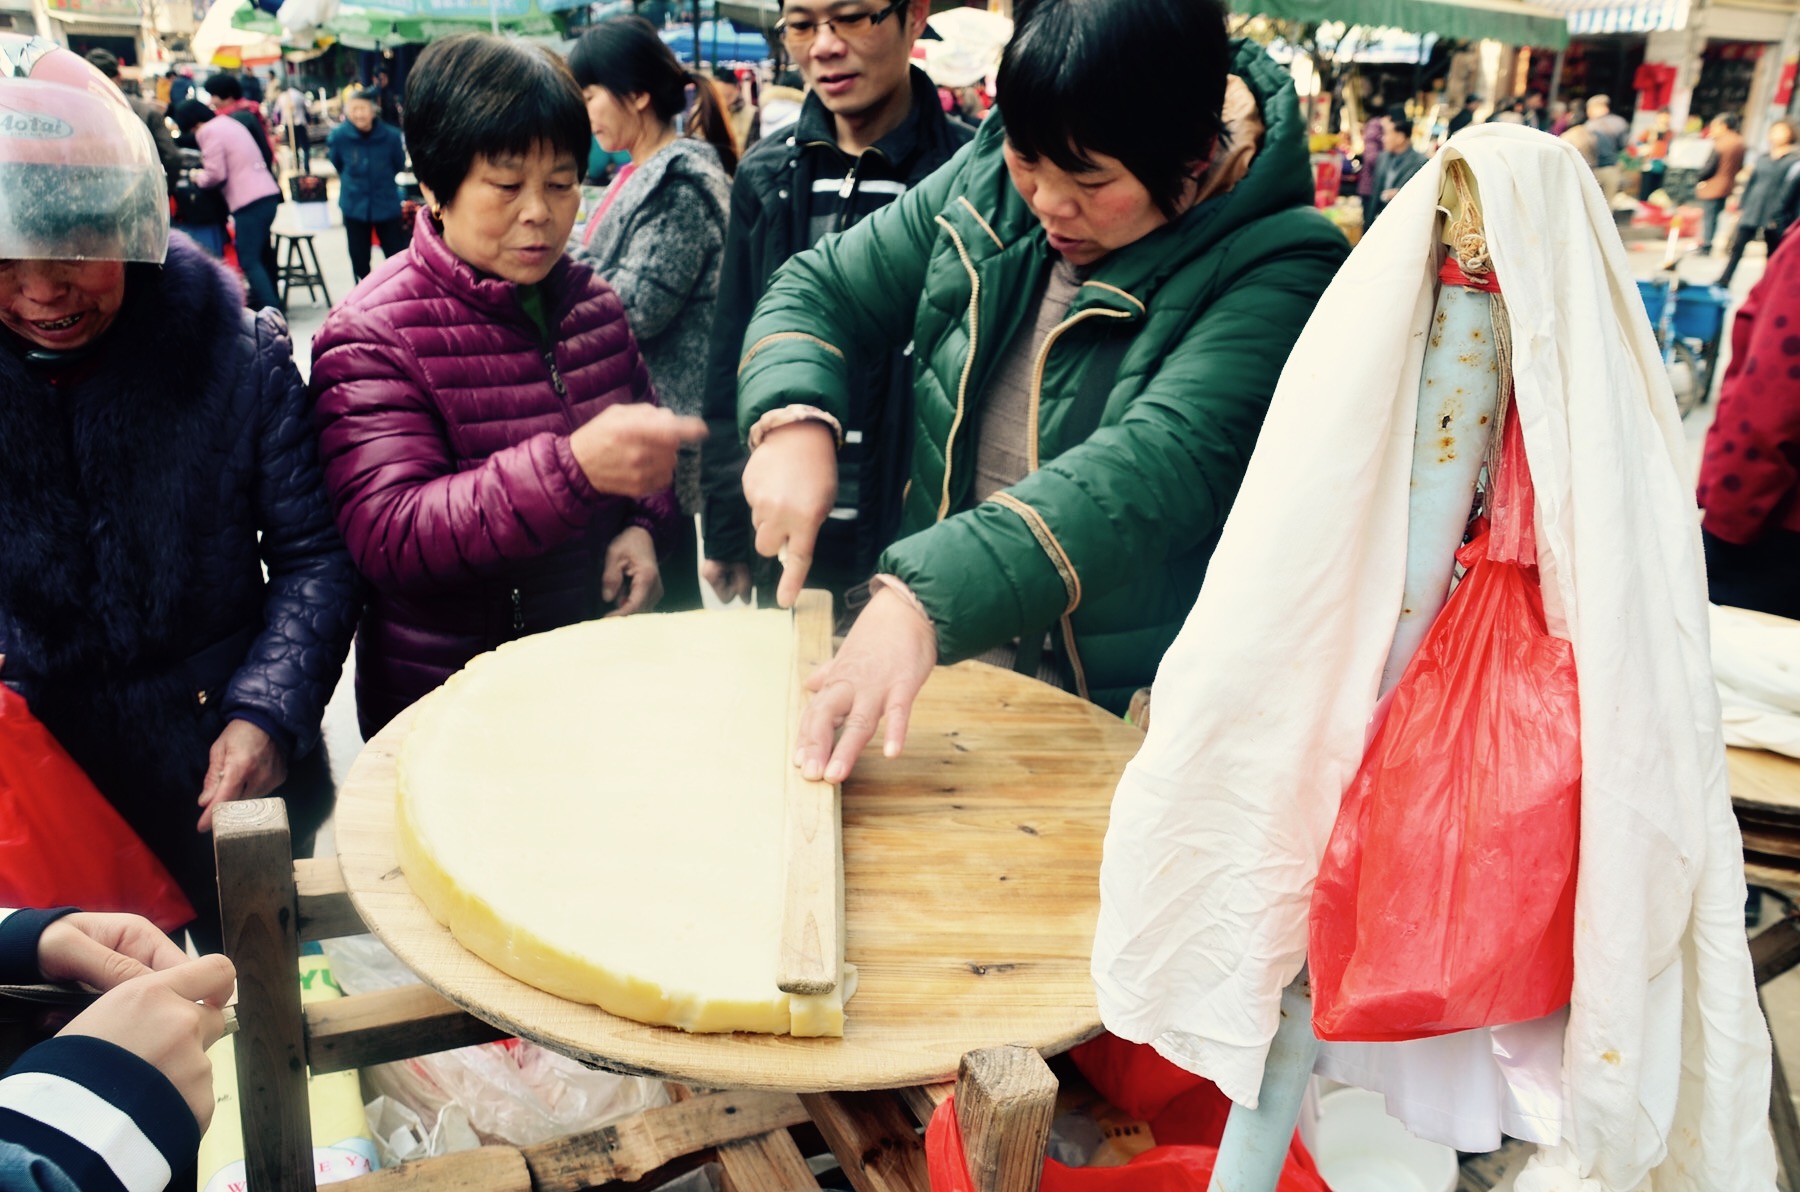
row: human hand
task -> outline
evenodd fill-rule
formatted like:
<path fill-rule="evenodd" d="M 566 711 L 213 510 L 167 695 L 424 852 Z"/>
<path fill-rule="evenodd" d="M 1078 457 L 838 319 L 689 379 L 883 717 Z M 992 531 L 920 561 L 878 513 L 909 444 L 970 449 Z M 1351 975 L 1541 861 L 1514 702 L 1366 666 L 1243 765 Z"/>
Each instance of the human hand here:
<path fill-rule="evenodd" d="M 97 1037 L 125 1049 L 158 1069 L 178 1089 L 204 1134 L 214 1110 L 212 1066 L 205 1051 L 225 1033 L 222 1008 L 231 995 L 236 971 L 226 956 L 211 955 L 129 980 L 108 992 L 69 1023 L 60 1035 Z"/>
<path fill-rule="evenodd" d="M 39 970 L 47 981 L 77 982 L 103 992 L 148 973 L 168 969 L 188 961 L 188 955 L 152 923 L 140 916 L 127 914 L 76 913 L 53 921 L 39 936 L 37 955 Z"/>
<path fill-rule="evenodd" d="M 570 435 L 570 447 L 592 486 L 603 494 L 640 498 L 668 488 L 673 480 L 678 450 L 683 443 L 697 442 L 707 437 L 706 423 L 700 418 L 678 416 L 666 409 L 639 401 L 609 406 Z"/>
<path fill-rule="evenodd" d="M 884 757 L 895 758 L 902 752 L 912 703 L 937 662 L 936 637 L 930 622 L 898 594 L 884 586 L 875 592 L 834 658 L 816 670 L 806 684 L 815 693 L 801 717 L 794 760 L 807 779 L 842 783 L 885 715 Z"/>
<path fill-rule="evenodd" d="M 780 557 L 783 568 L 777 591 L 777 604 L 786 609 L 797 601 L 813 558 L 818 532 L 833 506 L 837 490 L 836 444 L 833 429 L 818 421 L 798 421 L 770 430 L 746 461 L 743 474 L 744 493 L 750 507 L 755 549 L 765 557 Z"/>
<path fill-rule="evenodd" d="M 211 830 L 214 808 L 221 803 L 267 796 L 280 786 L 287 776 L 287 768 L 279 750 L 266 732 L 247 720 L 234 719 L 229 721 L 211 749 L 209 767 L 197 803 L 203 810 L 196 829 L 203 834 Z"/>
<path fill-rule="evenodd" d="M 740 597 L 748 598 L 751 592 L 751 577 L 749 565 L 742 563 L 729 563 L 706 558 L 701 565 L 701 578 L 710 585 L 721 602 L 728 604 Z"/>
<path fill-rule="evenodd" d="M 620 598 L 623 589 L 623 599 L 605 617 L 624 616 L 649 610 L 659 601 L 664 591 L 652 538 L 643 528 L 632 526 L 622 531 L 612 539 L 606 551 L 601 594 L 608 603 Z"/>

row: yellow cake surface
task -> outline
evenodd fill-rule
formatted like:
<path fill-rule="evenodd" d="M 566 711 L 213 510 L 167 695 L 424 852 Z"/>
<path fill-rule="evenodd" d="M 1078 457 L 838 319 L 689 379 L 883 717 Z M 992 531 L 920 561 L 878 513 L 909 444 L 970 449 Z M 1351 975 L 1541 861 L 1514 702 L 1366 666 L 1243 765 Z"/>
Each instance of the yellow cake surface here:
<path fill-rule="evenodd" d="M 702 1032 L 746 1031 L 841 1036 L 848 977 L 833 995 L 801 996 L 779 992 L 776 977 L 784 893 L 783 804 L 792 743 L 793 626 L 789 612 L 771 611 L 643 615 L 590 622 L 522 639 L 474 660 L 425 702 L 398 758 L 398 855 L 411 888 L 465 947 L 506 973 L 549 992 L 643 1022 Z"/>

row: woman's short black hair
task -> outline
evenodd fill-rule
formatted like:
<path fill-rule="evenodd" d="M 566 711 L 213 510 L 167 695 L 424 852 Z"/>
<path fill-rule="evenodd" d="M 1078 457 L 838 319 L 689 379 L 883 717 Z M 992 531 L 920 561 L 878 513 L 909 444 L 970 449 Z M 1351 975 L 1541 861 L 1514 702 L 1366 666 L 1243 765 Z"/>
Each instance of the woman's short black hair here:
<path fill-rule="evenodd" d="M 187 99 L 176 105 L 169 114 L 183 134 L 196 127 L 213 119 L 216 113 L 204 102 L 193 99 Z"/>
<path fill-rule="evenodd" d="M 451 203 L 478 156 L 493 159 L 528 155 L 538 144 L 573 158 L 579 171 L 586 168 L 592 134 L 581 92 L 563 61 L 547 51 L 484 33 L 468 33 L 433 41 L 419 56 L 408 75 L 405 90 L 405 140 L 416 178 L 441 203 Z"/>
<path fill-rule="evenodd" d="M 1196 164 L 1209 160 L 1222 130 L 1222 111 L 1231 56 L 1223 9 L 1216 0 L 1021 0 L 1015 6 L 1015 31 L 1002 57 L 995 85 L 1009 143 L 1027 161 L 1046 157 L 1064 171 L 1079 173 L 1092 169 L 1092 152 L 1116 158 L 1144 185 L 1159 209 L 1172 219 Z"/>
<path fill-rule="evenodd" d="M 224 73 L 211 75 L 202 85 L 205 91 L 219 99 L 227 101 L 241 99 L 244 94 L 241 82 L 235 75 Z"/>

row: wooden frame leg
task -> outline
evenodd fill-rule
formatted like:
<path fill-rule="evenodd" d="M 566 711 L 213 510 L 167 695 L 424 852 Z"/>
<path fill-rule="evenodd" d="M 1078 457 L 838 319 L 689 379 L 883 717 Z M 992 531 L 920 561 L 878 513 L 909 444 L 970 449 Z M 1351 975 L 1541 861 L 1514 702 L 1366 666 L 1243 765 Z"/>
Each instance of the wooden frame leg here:
<path fill-rule="evenodd" d="M 277 798 L 220 804 L 215 810 L 214 836 L 225 953 L 238 968 L 238 1028 L 235 1045 L 245 1149 L 246 1185 L 250 1192 L 308 1192 L 316 1188 L 307 1087 L 306 1054 L 298 975 L 297 896 L 285 803 Z"/>
<path fill-rule="evenodd" d="M 1038 1192 L 1058 1089 L 1058 1081 L 1035 1049 L 1014 1045 L 971 1052 L 962 1057 L 955 1093 L 955 1109 L 969 1173 L 975 1192 Z"/>
<path fill-rule="evenodd" d="M 880 1091 L 801 1094 L 800 1099 L 857 1192 L 930 1192 L 927 1166 L 916 1130 L 893 1092 Z"/>
<path fill-rule="evenodd" d="M 716 1151 L 725 1175 L 725 1192 L 812 1192 L 820 1187 L 800 1150 L 787 1130 L 782 1129 L 736 1142 L 722 1144 Z"/>

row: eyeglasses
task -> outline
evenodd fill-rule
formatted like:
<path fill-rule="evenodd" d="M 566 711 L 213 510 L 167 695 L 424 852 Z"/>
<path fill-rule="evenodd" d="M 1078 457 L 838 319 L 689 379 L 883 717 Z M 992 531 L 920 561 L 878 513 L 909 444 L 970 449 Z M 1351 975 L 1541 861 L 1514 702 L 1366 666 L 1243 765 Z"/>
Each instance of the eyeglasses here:
<path fill-rule="evenodd" d="M 870 35 L 874 28 L 905 7 L 910 0 L 895 0 L 885 8 L 875 12 L 841 13 L 817 20 L 805 18 L 783 19 L 774 26 L 775 31 L 789 48 L 799 50 L 811 45 L 821 26 L 829 27 L 835 36 L 847 41 L 859 41 Z"/>

